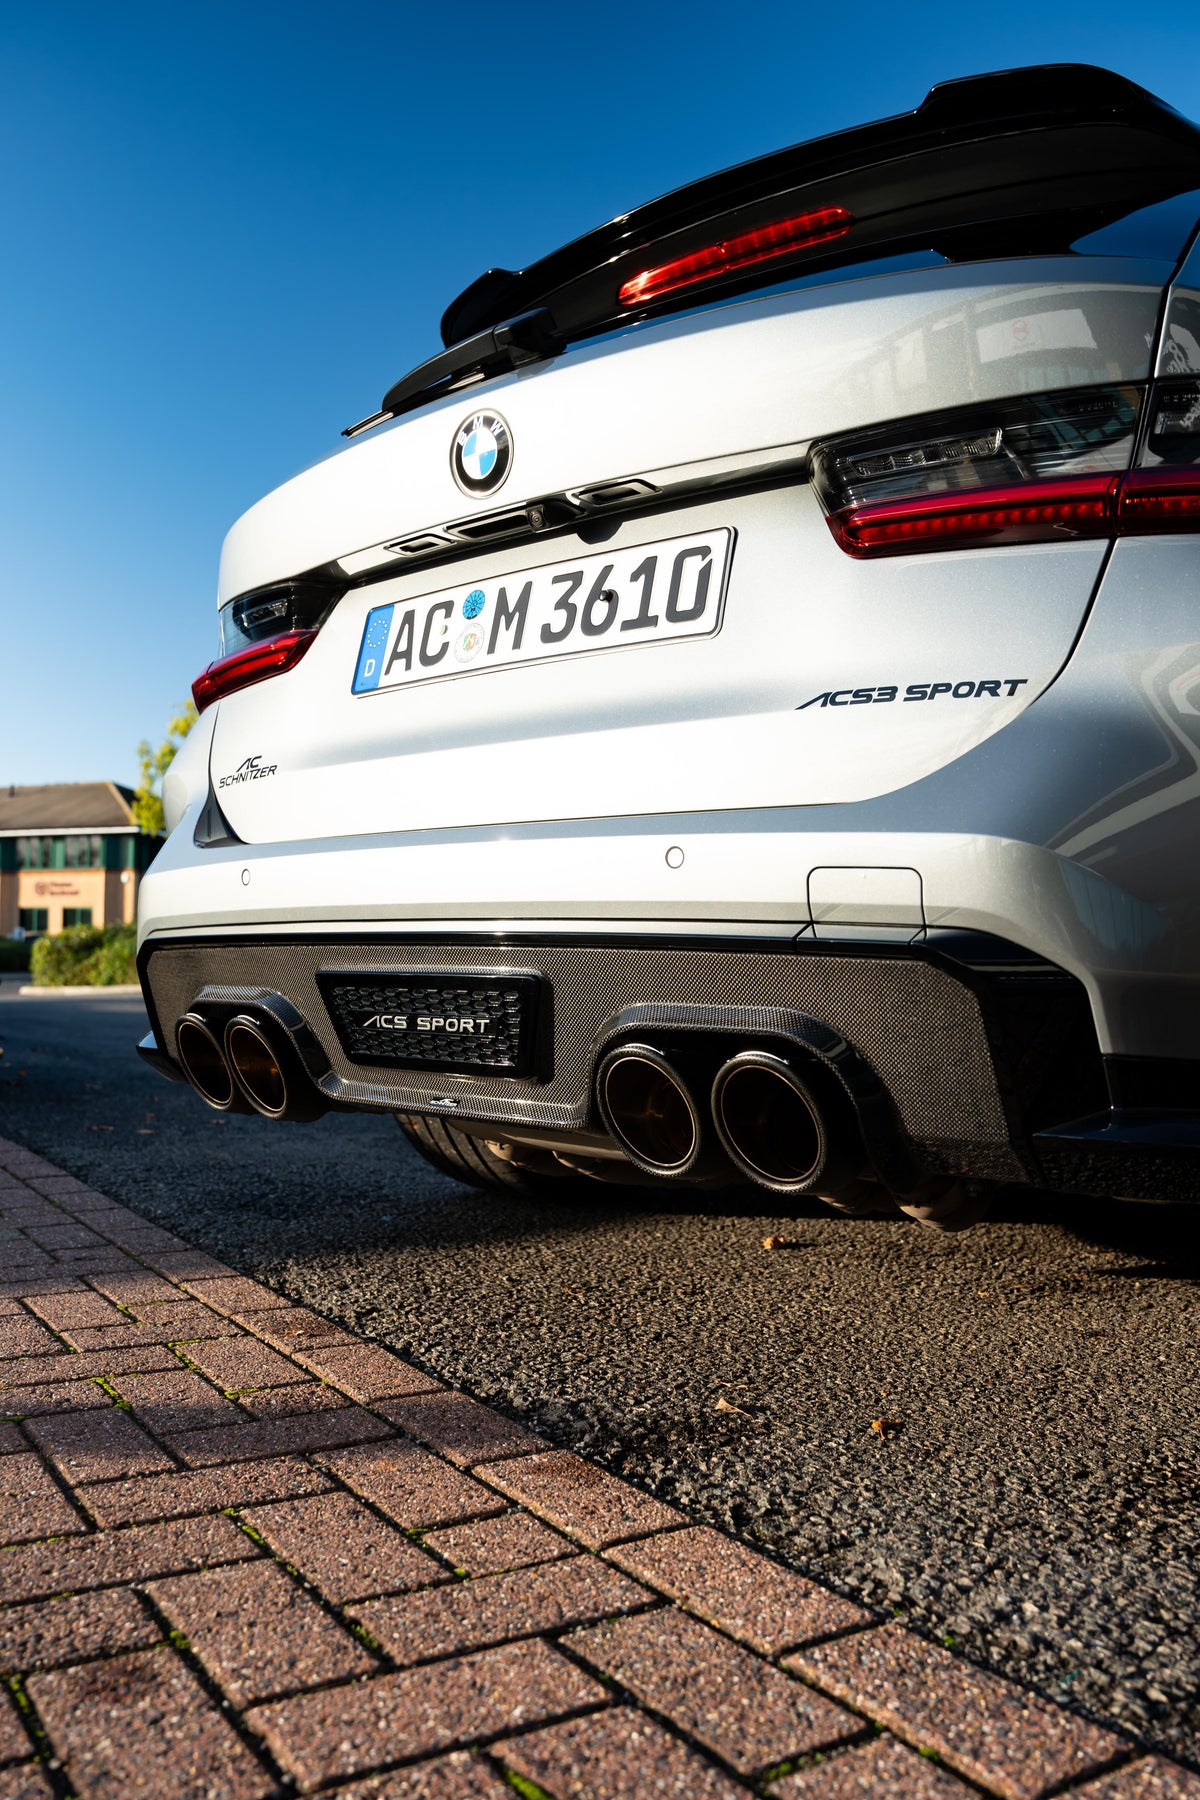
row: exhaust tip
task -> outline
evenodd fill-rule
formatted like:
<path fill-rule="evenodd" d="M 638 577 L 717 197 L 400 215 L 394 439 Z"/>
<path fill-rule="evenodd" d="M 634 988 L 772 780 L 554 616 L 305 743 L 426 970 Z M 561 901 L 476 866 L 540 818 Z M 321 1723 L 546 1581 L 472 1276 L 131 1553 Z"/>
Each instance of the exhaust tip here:
<path fill-rule="evenodd" d="M 225 1048 L 229 1063 L 243 1092 L 257 1111 L 270 1118 L 279 1118 L 287 1111 L 289 1096 L 288 1083 L 270 1040 L 256 1021 L 246 1015 L 231 1019 L 225 1030 Z"/>
<path fill-rule="evenodd" d="M 663 1054 L 649 1045 L 633 1044 L 614 1050 L 603 1061 L 597 1074 L 597 1096 L 604 1123 L 635 1165 L 651 1174 L 667 1176 L 685 1174 L 696 1163 L 701 1147 L 701 1124 L 698 1110 L 682 1079 Z"/>
<path fill-rule="evenodd" d="M 220 1043 L 205 1020 L 197 1014 L 189 1013 L 181 1017 L 176 1028 L 176 1048 L 180 1063 L 191 1085 L 210 1106 L 219 1111 L 228 1110 L 237 1096 L 234 1080 Z"/>
<path fill-rule="evenodd" d="M 734 1164 L 758 1184 L 784 1194 L 812 1191 L 828 1160 L 827 1135 L 821 1109 L 804 1081 L 788 1061 L 766 1052 L 746 1051 L 731 1059 L 717 1072 L 712 1091 L 712 1112 L 721 1141 Z"/>

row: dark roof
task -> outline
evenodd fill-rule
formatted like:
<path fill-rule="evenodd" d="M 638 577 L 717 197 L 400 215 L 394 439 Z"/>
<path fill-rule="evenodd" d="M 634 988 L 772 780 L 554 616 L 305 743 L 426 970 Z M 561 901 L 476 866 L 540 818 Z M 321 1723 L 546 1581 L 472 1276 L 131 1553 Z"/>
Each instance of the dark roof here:
<path fill-rule="evenodd" d="M 76 830 L 99 831 L 127 828 L 134 824 L 132 813 L 133 790 L 108 781 L 0 787 L 0 834 L 17 831 L 56 832 Z"/>

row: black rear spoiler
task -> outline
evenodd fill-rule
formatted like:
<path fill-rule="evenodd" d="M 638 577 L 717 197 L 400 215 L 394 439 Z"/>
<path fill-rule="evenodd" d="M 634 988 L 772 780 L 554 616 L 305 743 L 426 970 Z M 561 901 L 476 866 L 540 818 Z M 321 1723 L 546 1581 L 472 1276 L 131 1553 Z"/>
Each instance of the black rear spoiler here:
<path fill-rule="evenodd" d="M 797 260 L 807 269 L 860 259 L 865 251 L 958 231 L 971 219 L 1078 212 L 1085 193 L 1098 223 L 1106 202 L 1113 216 L 1200 183 L 1200 129 L 1142 87 L 1111 71 L 1082 63 L 1030 67 L 940 83 L 914 111 L 772 153 L 686 185 L 597 228 L 521 270 L 489 269 L 452 300 L 440 323 L 445 351 L 392 386 L 374 417 L 348 430 L 347 436 L 455 389 L 562 348 L 570 340 L 673 307 L 671 303 L 639 311 L 616 309 L 619 282 L 646 262 L 690 249 L 709 222 L 735 214 L 753 227 L 773 200 L 821 185 L 820 200 L 850 206 L 861 226 L 835 255 L 820 247 Z"/>

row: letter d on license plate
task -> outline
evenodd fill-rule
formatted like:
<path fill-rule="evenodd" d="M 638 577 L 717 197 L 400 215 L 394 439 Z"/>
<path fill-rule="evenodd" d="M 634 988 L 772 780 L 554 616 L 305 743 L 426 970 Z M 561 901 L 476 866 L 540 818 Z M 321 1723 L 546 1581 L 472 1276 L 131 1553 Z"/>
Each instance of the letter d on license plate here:
<path fill-rule="evenodd" d="M 420 597 L 376 606 L 367 614 L 352 683 L 353 694 L 362 695 L 448 676 L 678 638 L 710 636 L 719 631 L 734 534 L 728 527 L 705 533 L 563 561 L 500 578 L 489 577 Z"/>

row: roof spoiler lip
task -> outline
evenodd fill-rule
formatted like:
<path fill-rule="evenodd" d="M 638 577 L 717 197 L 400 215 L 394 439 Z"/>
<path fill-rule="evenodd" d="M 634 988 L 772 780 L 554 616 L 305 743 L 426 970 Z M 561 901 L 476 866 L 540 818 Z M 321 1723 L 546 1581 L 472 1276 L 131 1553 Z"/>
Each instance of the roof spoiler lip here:
<path fill-rule="evenodd" d="M 640 237 L 686 222 L 676 216 L 691 196 L 698 218 L 710 204 L 713 212 L 737 203 L 737 192 L 777 168 L 788 184 L 821 177 L 823 160 L 840 157 L 840 169 L 847 171 L 944 143 L 975 140 L 1021 128 L 1124 121 L 1132 125 L 1157 123 L 1167 136 L 1190 140 L 1200 157 L 1200 129 L 1177 110 L 1130 79 L 1102 66 L 1084 63 L 1050 63 L 952 78 L 934 85 L 915 109 L 785 147 L 687 183 L 595 228 L 520 270 L 493 267 L 475 279 L 450 302 L 440 321 L 442 341 L 447 347 L 541 304 L 547 294 L 571 276 L 597 266 Z M 813 165 L 809 173 L 787 167 L 802 158 Z"/>

